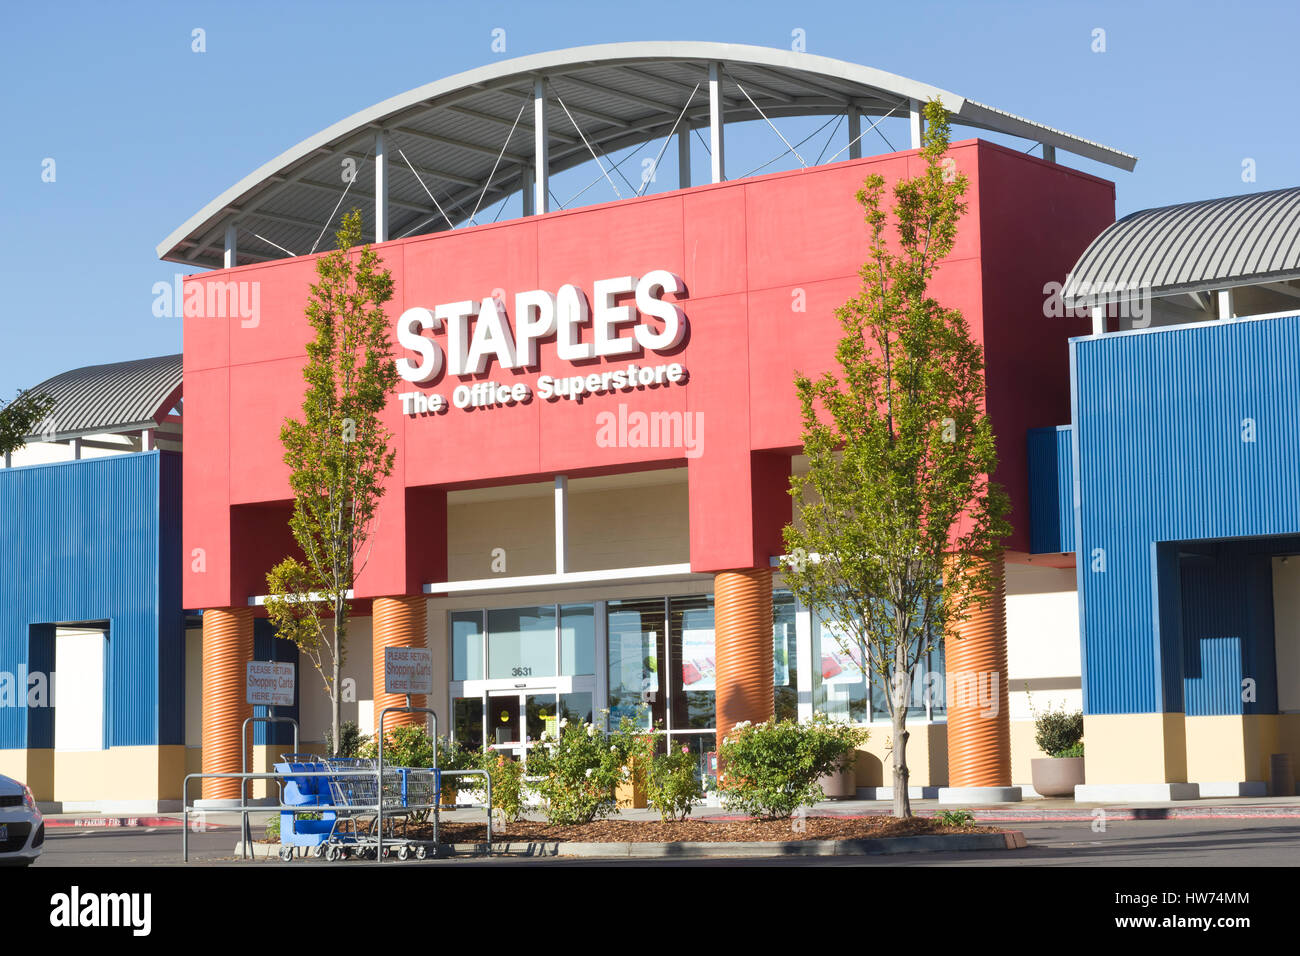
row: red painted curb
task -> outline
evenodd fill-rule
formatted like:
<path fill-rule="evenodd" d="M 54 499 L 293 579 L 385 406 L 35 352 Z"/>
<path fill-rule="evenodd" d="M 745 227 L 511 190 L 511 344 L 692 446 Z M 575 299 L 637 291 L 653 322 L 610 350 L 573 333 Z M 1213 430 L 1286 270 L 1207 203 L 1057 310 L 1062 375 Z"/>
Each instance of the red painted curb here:
<path fill-rule="evenodd" d="M 93 828 L 98 829 L 128 827 L 178 827 L 182 825 L 182 820 L 178 818 L 166 817 L 73 817 L 57 819 L 46 816 L 44 822 L 47 828 L 63 827 L 76 828 Z"/>

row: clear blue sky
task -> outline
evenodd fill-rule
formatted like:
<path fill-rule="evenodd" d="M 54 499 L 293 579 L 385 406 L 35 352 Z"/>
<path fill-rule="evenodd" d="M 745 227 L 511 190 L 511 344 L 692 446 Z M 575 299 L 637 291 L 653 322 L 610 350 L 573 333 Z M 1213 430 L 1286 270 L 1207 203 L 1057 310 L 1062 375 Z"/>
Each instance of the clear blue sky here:
<path fill-rule="evenodd" d="M 1138 169 L 1130 174 L 1061 154 L 1061 161 L 1118 182 L 1117 215 L 1154 205 L 1300 184 L 1300 125 L 1296 121 L 1298 8 L 1295 0 L 1237 5 L 1206 2 L 963 2 L 713 3 L 668 1 L 635 3 L 321 2 L 11 2 L 6 5 L 0 73 L 6 148 L 0 151 L 0 274 L 4 289 L 0 398 L 69 368 L 180 350 L 179 322 L 151 315 L 152 285 L 178 271 L 155 258 L 155 245 L 209 200 L 270 158 L 335 121 L 396 93 L 502 57 L 490 49 L 493 28 L 506 29 L 506 57 L 591 43 L 644 39 L 716 40 L 789 48 L 793 29 L 804 30 L 808 51 L 898 73 L 1138 155 Z M 728 168 L 735 176 L 782 150 L 770 131 L 759 128 L 728 142 Z M 820 121 L 788 120 L 792 140 L 812 132 Z M 207 52 L 191 53 L 191 29 L 205 29 Z M 1256 161 L 1257 181 L 1242 182 L 1242 160 Z M 56 161 L 56 182 L 42 182 L 42 161 Z M 1095 28 L 1105 29 L 1106 51 L 1092 52 Z M 603 184 L 582 202 L 615 198 Z"/>

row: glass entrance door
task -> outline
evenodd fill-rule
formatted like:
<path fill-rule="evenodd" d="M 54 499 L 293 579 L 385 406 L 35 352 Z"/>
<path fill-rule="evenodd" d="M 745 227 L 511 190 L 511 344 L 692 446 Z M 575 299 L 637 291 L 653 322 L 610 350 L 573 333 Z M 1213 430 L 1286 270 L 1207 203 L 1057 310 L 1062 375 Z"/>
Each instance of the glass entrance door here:
<path fill-rule="evenodd" d="M 529 688 L 520 690 L 490 690 L 485 693 L 484 712 L 489 748 L 526 763 L 528 751 L 538 743 L 544 732 L 549 731 L 554 735 L 558 733 L 558 694 L 554 688 L 537 689 Z"/>

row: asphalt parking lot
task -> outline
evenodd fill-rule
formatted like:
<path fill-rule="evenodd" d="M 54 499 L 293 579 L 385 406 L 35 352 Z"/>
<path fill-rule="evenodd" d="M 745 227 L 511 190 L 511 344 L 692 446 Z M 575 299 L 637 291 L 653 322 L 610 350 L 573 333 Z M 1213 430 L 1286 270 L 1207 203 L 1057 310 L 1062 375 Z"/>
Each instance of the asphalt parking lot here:
<path fill-rule="evenodd" d="M 1027 822 L 1004 825 L 1025 832 L 1029 846 L 1019 851 L 977 851 L 853 857 L 719 859 L 703 861 L 644 861 L 644 865 L 693 866 L 1014 866 L 1157 867 L 1294 866 L 1300 858 L 1300 819 L 1139 820 L 1110 823 L 1099 833 L 1086 822 Z M 121 867 L 181 866 L 181 830 L 173 827 L 51 828 L 44 853 L 35 866 Z M 241 862 L 233 852 L 240 835 L 237 827 L 220 827 L 190 834 L 191 866 L 336 866 L 359 868 L 377 865 L 357 860 L 327 865 L 313 860 Z M 627 865 L 628 860 L 578 860 L 522 858 L 452 859 L 417 862 L 386 861 L 384 867 L 451 866 Z"/>

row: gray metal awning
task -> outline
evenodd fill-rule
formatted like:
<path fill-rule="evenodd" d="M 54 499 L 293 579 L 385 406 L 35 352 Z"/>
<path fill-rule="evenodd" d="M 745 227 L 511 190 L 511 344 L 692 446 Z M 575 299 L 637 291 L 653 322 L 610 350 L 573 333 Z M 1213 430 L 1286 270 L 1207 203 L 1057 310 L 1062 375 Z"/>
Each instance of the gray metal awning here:
<path fill-rule="evenodd" d="M 74 369 L 49 378 L 30 389 L 31 394 L 45 394 L 54 399 L 52 429 L 43 429 L 27 438 L 49 441 L 59 441 L 96 434 L 144 430 L 160 425 L 182 397 L 182 354 L 174 354 Z"/>
<path fill-rule="evenodd" d="M 322 237 L 345 199 L 362 210 L 366 235 L 374 236 L 375 134 L 385 134 L 389 217 L 386 232 L 391 238 L 443 230 L 523 187 L 534 163 L 533 82 L 541 78 L 556 106 L 545 110 L 550 172 L 560 172 L 610 152 L 666 136 L 680 122 L 697 129 L 709 125 L 709 64 L 721 64 L 721 108 L 725 122 L 853 112 L 866 117 L 908 116 L 911 104 L 938 98 L 957 124 L 1022 137 L 1126 170 L 1134 168 L 1135 156 L 970 100 L 936 87 L 865 66 L 788 50 L 719 43 L 674 41 L 603 44 L 538 54 L 503 61 L 433 82 L 376 104 L 313 135 L 256 170 L 211 201 L 156 247 L 160 259 L 206 268 L 222 267 L 225 229 L 234 223 L 239 233 L 237 264 L 247 264 L 331 247 Z"/>
<path fill-rule="evenodd" d="M 1199 201 L 1138 211 L 1109 226 L 1089 245 L 1068 276 L 1061 295 L 1067 307 L 1076 308 L 1124 301 L 1138 297 L 1210 291 L 1241 284 L 1281 281 L 1300 277 L 1300 186 L 1274 191 Z"/>

